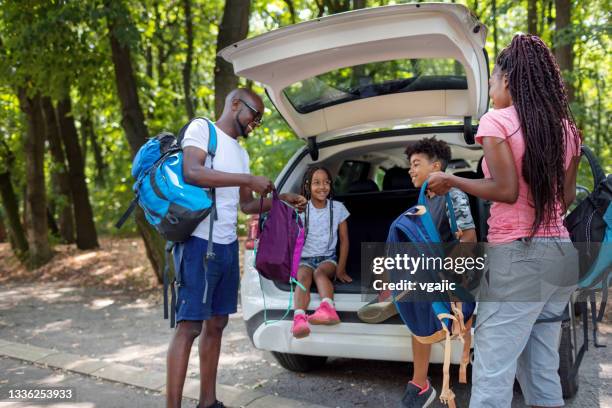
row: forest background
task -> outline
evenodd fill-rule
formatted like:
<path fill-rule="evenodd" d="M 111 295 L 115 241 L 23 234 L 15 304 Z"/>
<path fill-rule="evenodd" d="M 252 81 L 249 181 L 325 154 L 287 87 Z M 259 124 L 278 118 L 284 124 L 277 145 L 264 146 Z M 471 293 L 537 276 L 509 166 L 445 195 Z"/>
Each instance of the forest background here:
<path fill-rule="evenodd" d="M 215 56 L 219 50 L 239 40 L 316 17 L 357 9 L 403 3 L 383 0 L 79 0 L 1 0 L 0 7 L 0 241 L 9 241 L 13 252 L 27 268 L 37 268 L 53 259 L 55 245 L 69 244 L 81 249 L 97 249 L 102 235 L 142 236 L 150 263 L 159 278 L 164 255 L 164 242 L 146 222 L 140 211 L 119 231 L 113 227 L 132 199 L 131 158 L 146 139 L 163 130 L 176 131 L 193 116 L 218 117 L 227 92 L 240 84 L 263 94 L 262 86 L 234 77 L 231 65 Z M 568 0 L 471 0 L 456 2 L 464 4 L 489 28 L 486 48 L 492 65 L 495 57 L 517 32 L 537 34 L 553 49 L 567 85 L 573 112 L 586 144 L 592 147 L 608 174 L 612 168 L 612 150 L 609 126 L 612 108 L 610 97 L 610 2 L 605 0 L 572 1 Z M 290 156 L 303 145 L 275 110 L 267 98 L 264 125 L 243 143 L 251 158 L 251 172 L 274 179 Z M 588 172 L 584 165 L 578 182 L 591 190 Z M 245 233 L 245 216 L 240 217 L 240 232 Z"/>

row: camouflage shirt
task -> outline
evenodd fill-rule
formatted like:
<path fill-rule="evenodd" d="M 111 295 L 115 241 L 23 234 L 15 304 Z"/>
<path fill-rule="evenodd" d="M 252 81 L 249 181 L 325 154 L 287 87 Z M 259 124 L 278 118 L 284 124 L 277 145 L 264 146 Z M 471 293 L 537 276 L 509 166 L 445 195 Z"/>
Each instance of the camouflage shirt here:
<path fill-rule="evenodd" d="M 475 224 L 471 213 L 469 200 L 467 195 L 462 191 L 456 188 L 451 188 L 449 192 L 452 202 L 454 209 L 457 226 L 460 230 L 464 231 L 470 229 L 475 229 Z"/>

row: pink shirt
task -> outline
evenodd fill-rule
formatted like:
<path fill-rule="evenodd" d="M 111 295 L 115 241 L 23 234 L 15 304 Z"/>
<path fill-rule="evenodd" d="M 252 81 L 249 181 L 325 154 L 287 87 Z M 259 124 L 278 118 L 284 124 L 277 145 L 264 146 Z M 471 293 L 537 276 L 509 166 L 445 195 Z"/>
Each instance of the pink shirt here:
<path fill-rule="evenodd" d="M 525 151 L 525 143 L 517 112 L 514 105 L 506 108 L 489 111 L 480 120 L 476 141 L 482 145 L 482 137 L 494 137 L 507 140 L 513 153 L 515 166 L 518 176 L 519 188 L 517 201 L 513 204 L 494 202 L 490 211 L 488 237 L 488 241 L 494 243 L 503 243 L 529 236 L 535 216 L 535 211 L 531 204 L 529 187 L 522 175 L 522 161 Z M 563 211 L 560 203 L 558 203 L 558 216 L 548 229 L 542 224 L 535 235 L 541 237 L 550 236 L 570 237 L 562 221 Z M 578 154 L 576 143 L 569 141 L 573 134 L 566 131 L 566 147 L 565 168 L 568 168 L 572 158 Z M 483 171 L 486 178 L 490 178 L 490 172 L 485 159 L 483 163 Z"/>

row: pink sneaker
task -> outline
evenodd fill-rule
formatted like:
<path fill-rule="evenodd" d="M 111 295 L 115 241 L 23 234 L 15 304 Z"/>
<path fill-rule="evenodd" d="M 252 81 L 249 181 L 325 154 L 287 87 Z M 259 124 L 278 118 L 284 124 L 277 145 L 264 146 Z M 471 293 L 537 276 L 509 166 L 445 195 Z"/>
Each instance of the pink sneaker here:
<path fill-rule="evenodd" d="M 305 314 L 296 314 L 294 318 L 291 330 L 292 333 L 295 338 L 302 338 L 307 337 L 310 333 L 310 331 L 307 318 Z"/>
<path fill-rule="evenodd" d="M 340 323 L 339 317 L 334 307 L 327 302 L 321 302 L 320 306 L 316 309 L 314 313 L 308 317 L 309 323 L 317 325 L 334 325 Z"/>

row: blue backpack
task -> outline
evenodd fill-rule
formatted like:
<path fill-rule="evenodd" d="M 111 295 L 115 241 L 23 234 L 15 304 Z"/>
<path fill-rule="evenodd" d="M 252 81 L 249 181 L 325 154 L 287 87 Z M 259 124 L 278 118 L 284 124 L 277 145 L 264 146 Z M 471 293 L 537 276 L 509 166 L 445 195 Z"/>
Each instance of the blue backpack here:
<path fill-rule="evenodd" d="M 606 175 L 601 167 L 592 151 L 586 146 L 581 146 L 581 152 L 589 162 L 594 180 L 594 191 L 585 198 L 564 220 L 572 241 L 577 244 L 579 255 L 580 277 L 578 283 L 578 289 L 590 299 L 593 328 L 594 346 L 600 347 L 597 338 L 597 322 L 601 322 L 605 312 L 608 295 L 608 289 L 612 282 L 612 209 L 612 174 Z M 597 291 L 602 291 L 602 300 L 598 315 L 596 306 L 595 295 Z"/>
<path fill-rule="evenodd" d="M 174 244 L 187 240 L 200 222 L 210 215 L 209 242 L 212 242 L 213 225 L 216 218 L 215 189 L 211 188 L 209 193 L 201 187 L 185 183 L 183 176 L 183 155 L 181 144 L 185 132 L 194 119 L 205 119 L 209 128 L 208 153 L 212 165 L 217 147 L 217 135 L 215 127 L 207 118 L 194 118 L 181 129 L 176 137 L 168 132 L 163 132 L 148 140 L 139 150 L 133 159 L 132 168 L 132 175 L 136 181 L 133 186 L 135 196 L 128 208 L 117 223 L 115 228 L 121 228 L 137 204 L 143 209 L 146 219 L 162 236 L 167 241 L 163 280 L 164 318 L 168 320 L 168 286 L 171 291 L 170 325 L 174 328 L 176 291 L 174 284 L 170 284 L 168 256 L 174 248 Z M 208 245 L 204 262 L 214 257 L 213 245 Z M 180 282 L 180 276 L 175 276 L 174 282 Z"/>
<path fill-rule="evenodd" d="M 201 187 L 186 183 L 183 178 L 183 153 L 180 145 L 184 134 L 189 125 L 195 118 L 185 125 L 180 131 L 177 137 L 168 132 L 163 132 L 148 140 L 139 150 L 133 160 L 132 167 L 132 175 L 136 181 L 133 186 L 135 196 L 127 210 L 115 226 L 119 228 L 123 225 L 137 204 L 143 209 L 146 219 L 167 241 L 180 242 L 187 240 L 200 222 L 206 218 L 210 213 L 215 211 L 214 200 L 214 189 L 209 193 Z M 214 159 L 217 145 L 217 136 L 215 128 L 210 121 L 206 120 L 209 130 L 208 154 Z"/>
<path fill-rule="evenodd" d="M 471 327 L 475 304 L 473 296 L 466 291 L 460 291 L 452 294 L 463 301 L 458 302 L 451 300 L 451 293 L 436 292 L 437 301 L 398 301 L 396 297 L 404 295 L 397 292 L 394 293 L 394 302 L 403 321 L 420 343 L 430 344 L 445 340 L 445 345 L 443 386 L 440 397 L 443 403 L 454 404 L 454 394 L 450 388 L 449 381 L 449 372 L 451 352 L 451 338 L 459 338 L 464 344 L 463 358 L 460 367 L 459 380 L 462 384 L 467 382 L 467 367 L 471 343 Z M 387 242 L 389 250 L 387 256 L 392 257 L 401 252 L 400 248 L 394 249 L 394 243 L 403 243 L 410 242 L 417 254 L 427 256 L 445 256 L 439 244 L 443 243 L 431 213 L 425 195 L 428 183 L 426 181 L 421 188 L 417 205 L 410 208 L 393 222 L 388 233 Z M 453 236 L 458 231 L 451 198 L 448 193 L 445 198 L 451 229 Z M 438 282 L 442 279 L 436 271 L 430 271 L 429 275 L 420 277 L 421 281 Z"/>

